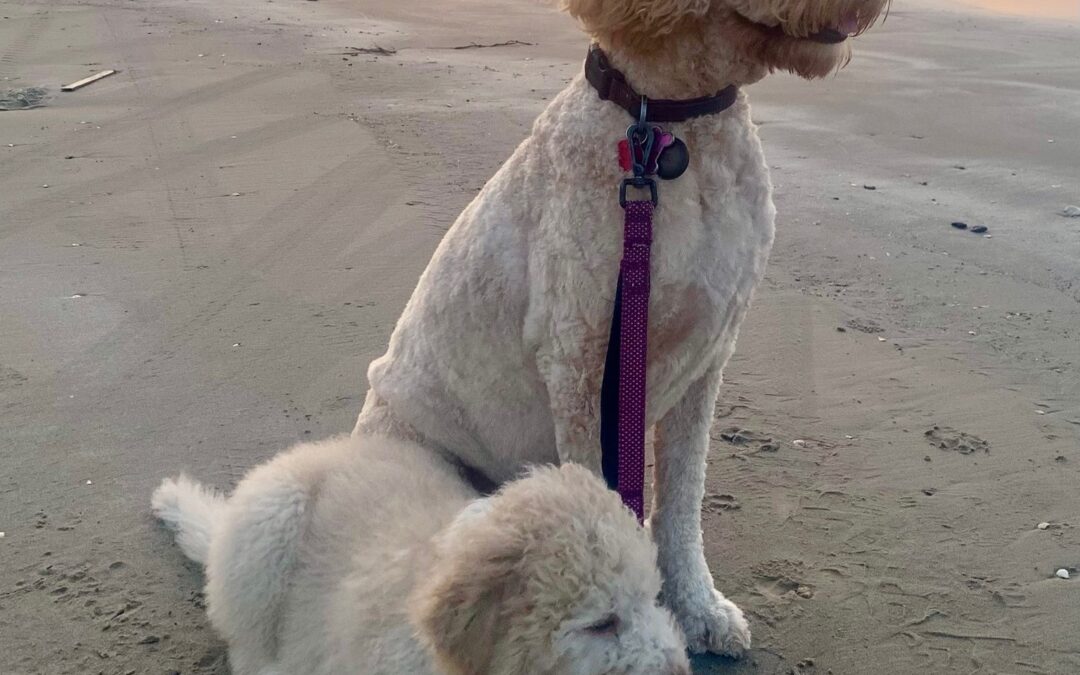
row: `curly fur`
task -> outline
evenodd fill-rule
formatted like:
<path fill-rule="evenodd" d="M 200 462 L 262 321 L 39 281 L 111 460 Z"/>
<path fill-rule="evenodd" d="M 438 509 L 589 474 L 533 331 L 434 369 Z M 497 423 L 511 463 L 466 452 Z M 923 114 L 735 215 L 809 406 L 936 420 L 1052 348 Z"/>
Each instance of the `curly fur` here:
<path fill-rule="evenodd" d="M 659 98 L 650 87 L 675 86 L 677 93 L 663 96 L 676 99 L 707 95 L 730 83 L 747 84 L 774 70 L 786 70 L 809 78 L 826 76 L 847 63 L 851 55 L 849 43 L 826 45 L 803 39 L 815 32 L 838 25 L 845 16 L 857 16 L 856 33 L 860 33 L 872 26 L 888 5 L 889 0 L 562 0 L 562 7 L 581 21 L 586 31 L 622 64 L 636 68 L 634 82 L 643 86 L 642 93 Z"/>
<path fill-rule="evenodd" d="M 441 243 L 396 326 L 386 353 L 369 366 L 370 390 L 354 430 L 409 438 L 437 453 L 446 453 L 499 483 L 513 479 L 530 463 L 576 462 L 600 473 L 598 402 L 622 244 L 622 213 L 615 198 L 623 174 L 617 166 L 616 145 L 630 121 L 624 109 L 603 101 L 580 75 L 538 116 L 531 133 L 461 215 Z M 702 549 L 700 514 L 709 426 L 721 376 L 756 285 L 763 276 L 774 233 L 772 187 L 747 99 L 744 93 L 729 111 L 668 127 L 691 148 L 690 168 L 679 180 L 662 183 L 654 225 L 646 423 L 657 426 L 652 530 L 658 546 L 664 598 L 680 622 L 691 648 L 740 655 L 750 644 L 750 630 L 740 610 L 715 589 Z M 656 98 L 687 98 L 711 94 L 730 84 L 749 84 L 778 68 L 817 78 L 845 64 L 850 55 L 848 44 L 824 45 L 801 37 L 833 25 L 864 30 L 878 18 L 888 0 L 563 0 L 564 8 L 577 18 L 639 92 Z"/>
<path fill-rule="evenodd" d="M 437 541 L 441 562 L 413 595 L 410 607 L 440 663 L 451 673 L 686 673 L 680 634 L 670 614 L 656 604 L 661 585 L 654 544 L 613 494 L 591 472 L 570 463 L 558 469 L 534 469 L 526 478 L 510 483 L 494 498 L 482 517 L 467 517 L 464 523 L 456 523 Z M 618 618 L 616 651 L 606 640 L 579 639 L 585 629 L 610 615 Z"/>
<path fill-rule="evenodd" d="M 574 465 L 536 469 L 489 498 L 480 498 L 448 462 L 413 444 L 382 438 L 351 438 L 298 446 L 248 474 L 228 501 L 187 478 L 165 480 L 151 499 L 155 513 L 175 530 L 186 555 L 206 563 L 206 596 L 210 621 L 228 642 L 230 662 L 235 675 L 611 675 L 689 675 L 684 639 L 671 614 L 656 603 L 661 585 L 654 544 L 616 497 L 590 472 Z M 610 632 L 590 629 L 611 617 L 618 619 Z"/>

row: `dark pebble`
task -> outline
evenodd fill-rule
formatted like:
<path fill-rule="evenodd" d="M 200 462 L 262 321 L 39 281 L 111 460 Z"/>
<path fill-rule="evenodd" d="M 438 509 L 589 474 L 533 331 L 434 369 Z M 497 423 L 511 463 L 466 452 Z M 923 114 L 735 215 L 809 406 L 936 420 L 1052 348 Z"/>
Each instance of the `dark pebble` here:
<path fill-rule="evenodd" d="M 160 642 L 161 638 L 155 635 L 148 635 L 138 641 L 138 644 L 155 644 Z"/>
<path fill-rule="evenodd" d="M 962 230 L 966 230 L 968 227 L 967 223 L 961 222 L 955 222 L 951 223 L 952 227 Z"/>
<path fill-rule="evenodd" d="M 988 227 L 980 225 L 981 226 L 976 226 L 971 228 L 970 232 L 977 234 L 982 234 L 988 232 Z"/>
<path fill-rule="evenodd" d="M 872 190 L 877 190 L 877 187 L 873 185 L 863 185 L 864 189 L 874 191 Z"/>

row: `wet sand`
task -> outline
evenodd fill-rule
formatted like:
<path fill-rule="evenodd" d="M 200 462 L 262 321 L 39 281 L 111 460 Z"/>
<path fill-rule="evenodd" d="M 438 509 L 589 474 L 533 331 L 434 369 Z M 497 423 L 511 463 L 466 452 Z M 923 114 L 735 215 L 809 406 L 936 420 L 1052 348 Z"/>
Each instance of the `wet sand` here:
<path fill-rule="evenodd" d="M 161 477 L 182 470 L 227 488 L 251 466 L 294 442 L 348 431 L 363 397 L 367 361 L 381 353 L 397 315 L 444 229 L 526 133 L 533 117 L 579 68 L 586 41 L 567 18 L 531 1 L 463 0 L 441 8 L 386 2 L 178 2 L 0 3 L 0 87 L 47 86 L 46 107 L 0 114 L 0 532 L 0 673 L 226 673 L 222 645 L 206 628 L 198 574 L 150 519 L 147 497 Z M 1059 213 L 1080 201 L 1080 55 L 1075 26 L 897 2 L 887 23 L 859 40 L 856 61 L 836 78 L 813 84 L 777 76 L 750 89 L 777 188 L 779 235 L 770 270 L 741 336 L 717 410 L 705 512 L 707 550 L 719 586 L 746 609 L 754 624 L 756 650 L 744 663 L 701 663 L 700 673 L 1080 673 L 1080 491 L 1080 272 L 1080 220 Z M 122 72 L 72 94 L 58 86 L 108 67 Z M 451 48 L 510 40 L 534 44 L 476 49 Z M 969 231 L 987 225 L 991 239 Z"/>
<path fill-rule="evenodd" d="M 1080 3 L 1076 0 L 960 0 L 963 4 L 993 12 L 1048 19 L 1061 19 L 1076 22 L 1080 21 Z"/>

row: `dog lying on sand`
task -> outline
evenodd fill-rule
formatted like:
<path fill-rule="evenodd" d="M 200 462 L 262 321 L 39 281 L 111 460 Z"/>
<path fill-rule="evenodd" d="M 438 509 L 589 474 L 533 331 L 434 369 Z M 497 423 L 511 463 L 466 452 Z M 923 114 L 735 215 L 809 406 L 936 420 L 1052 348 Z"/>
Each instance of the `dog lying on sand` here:
<path fill-rule="evenodd" d="M 607 96 L 582 74 L 549 104 L 526 139 L 447 231 L 394 330 L 387 352 L 369 367 L 370 390 L 353 432 L 406 438 L 501 485 L 532 464 L 575 462 L 601 474 L 600 399 L 623 243 L 623 214 L 617 197 L 626 172 L 619 164 L 617 145 L 638 115 Z M 775 211 L 767 166 L 745 92 L 737 94 L 723 110 L 663 125 L 688 148 L 689 162 L 680 178 L 661 183 L 653 224 L 645 425 L 655 427 L 654 501 L 649 520 L 659 551 L 664 600 L 678 618 L 691 650 L 740 655 L 750 644 L 750 630 L 741 610 L 716 590 L 703 550 L 700 515 L 710 426 L 724 368 L 773 243 Z M 580 22 L 631 92 L 623 102 L 648 97 L 655 104 L 686 103 L 756 82 L 774 70 L 787 70 L 807 78 L 824 77 L 846 64 L 852 54 L 849 38 L 871 27 L 885 9 L 888 0 L 560 0 L 563 7 Z"/>
<path fill-rule="evenodd" d="M 297 446 L 250 472 L 228 499 L 183 476 L 165 480 L 151 498 L 155 515 L 176 531 L 177 542 L 189 558 L 205 565 L 208 616 L 228 644 L 230 665 L 237 675 L 690 675 L 684 638 L 671 613 L 657 602 L 661 586 L 654 543 L 615 495 L 592 472 L 571 463 L 558 468 L 537 468 L 488 497 L 481 497 L 453 464 L 412 443 L 376 437 L 353 437 Z"/>

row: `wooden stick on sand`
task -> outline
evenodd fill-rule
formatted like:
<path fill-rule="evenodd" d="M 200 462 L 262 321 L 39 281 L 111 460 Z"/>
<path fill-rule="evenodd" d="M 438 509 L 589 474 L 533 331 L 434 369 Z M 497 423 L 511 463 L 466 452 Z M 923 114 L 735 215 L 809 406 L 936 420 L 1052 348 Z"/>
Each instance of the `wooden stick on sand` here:
<path fill-rule="evenodd" d="M 97 81 L 105 78 L 118 72 L 118 71 L 110 69 L 111 70 L 105 70 L 70 84 L 61 87 L 61 91 L 67 92 L 76 90 Z"/>

